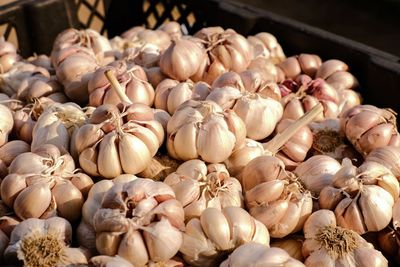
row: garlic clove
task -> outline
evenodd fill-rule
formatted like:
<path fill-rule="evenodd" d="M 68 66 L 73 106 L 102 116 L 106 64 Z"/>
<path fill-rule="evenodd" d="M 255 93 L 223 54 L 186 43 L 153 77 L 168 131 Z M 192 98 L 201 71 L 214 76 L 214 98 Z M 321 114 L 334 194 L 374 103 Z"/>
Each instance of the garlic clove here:
<path fill-rule="evenodd" d="M 17 197 L 27 186 L 25 179 L 25 176 L 16 174 L 8 174 L 2 181 L 0 185 L 1 197 L 1 198 L 8 207 L 13 207 L 14 202 Z"/>
<path fill-rule="evenodd" d="M 386 227 L 390 222 L 392 215 L 392 208 L 395 202 L 389 192 L 378 186 L 372 185 L 365 185 L 362 190 L 362 193 L 359 200 L 359 204 L 364 218 L 365 224 L 367 227 L 368 231 L 379 231 Z"/>
<path fill-rule="evenodd" d="M 247 207 L 250 209 L 255 206 L 259 205 L 261 203 L 269 203 L 278 199 L 281 195 L 284 189 L 285 183 L 283 180 L 274 180 L 266 182 L 257 185 L 245 193 L 246 203 Z"/>
<path fill-rule="evenodd" d="M 117 255 L 127 260 L 136 266 L 144 266 L 149 260 L 149 256 L 146 247 L 146 245 L 140 232 L 136 230 L 137 231 L 128 231 L 123 237 L 119 246 Z"/>
<path fill-rule="evenodd" d="M 244 209 L 237 207 L 228 207 L 224 209 L 223 208 L 222 212 L 226 218 L 229 224 L 230 230 L 231 241 L 233 246 L 236 247 L 240 245 L 251 241 L 255 231 L 255 224 L 253 219 Z"/>
<path fill-rule="evenodd" d="M 122 239 L 122 237 L 121 233 L 106 232 L 96 233 L 96 247 L 98 252 L 103 255 L 112 256 L 116 255 L 118 251 L 118 248 Z"/>
<path fill-rule="evenodd" d="M 115 132 L 111 132 L 104 136 L 103 140 L 100 144 L 97 162 L 99 172 L 103 177 L 108 178 L 114 178 L 122 173 L 122 169 L 116 142 L 118 137 Z M 133 149 L 129 146 L 125 146 L 126 149 Z"/>
<path fill-rule="evenodd" d="M 47 209 L 51 202 L 51 192 L 49 186 L 46 184 L 42 183 L 40 184 L 35 184 L 28 187 L 21 192 L 17 197 L 14 202 L 14 208 L 15 212 L 19 218 L 23 219 L 32 218 L 39 218 Z"/>
<path fill-rule="evenodd" d="M 354 252 L 354 259 L 357 264 L 357 265 L 362 266 L 381 267 L 388 266 L 388 261 L 382 254 L 382 253 L 377 250 L 373 249 L 365 248 L 356 248 Z"/>
<path fill-rule="evenodd" d="M 144 232 L 143 234 L 151 260 L 156 262 L 161 261 L 165 261 L 173 257 L 178 251 L 183 241 L 182 233 L 170 224 L 169 221 L 165 219 L 161 219 L 161 221 L 152 223 L 148 226 L 143 228 Z"/>
<path fill-rule="evenodd" d="M 303 201 L 295 203 L 291 202 L 288 203 L 288 207 L 285 214 L 278 223 L 275 224 L 268 228 L 271 237 L 276 238 L 281 238 L 286 236 L 291 233 L 295 228 L 300 218 L 302 207 L 302 203 L 304 200 Z"/>
<path fill-rule="evenodd" d="M 327 186 L 322 189 L 319 196 L 319 205 L 321 209 L 324 209 L 333 210 L 345 197 L 342 190 L 329 186 Z"/>
<path fill-rule="evenodd" d="M 318 70 L 316 74 L 316 77 L 319 78 L 326 79 L 334 73 L 340 71 L 346 71 L 349 69 L 348 68 L 347 64 L 342 61 L 335 59 L 331 59 L 322 63 Z"/>
<path fill-rule="evenodd" d="M 51 191 L 55 198 L 57 206 L 58 215 L 64 218 L 71 222 L 76 221 L 80 218 L 82 206 L 84 202 L 84 199 L 81 192 L 70 182 L 68 181 L 64 183 L 59 183 L 54 186 Z"/>
<path fill-rule="evenodd" d="M 196 138 L 199 130 L 198 131 L 197 127 L 195 123 L 188 123 L 181 127 L 177 132 L 175 136 L 175 138 L 180 141 L 178 142 L 174 142 L 174 151 L 178 154 L 180 159 L 184 160 L 188 160 L 197 158 L 198 154 L 197 147 L 196 141 L 197 142 Z"/>
<path fill-rule="evenodd" d="M 258 206 L 256 206 L 249 210 L 249 212 L 253 217 L 261 222 L 269 229 L 271 228 L 280 221 L 282 220 L 282 219 L 285 215 L 289 207 L 289 201 L 287 200 L 278 200 L 274 202 L 268 205 L 269 204 L 262 204 Z"/>
<path fill-rule="evenodd" d="M 116 159 L 115 163 L 116 165 L 119 157 L 122 168 L 125 173 L 134 174 L 138 173 L 144 170 L 150 163 L 152 157 L 151 153 L 145 143 L 141 139 L 136 136 L 129 134 L 122 134 L 119 139 L 119 145 L 118 143 L 119 152 L 119 156 L 116 150 Z M 118 175 L 122 173 L 121 170 Z"/>
<path fill-rule="evenodd" d="M 14 158 L 15 158 L 20 154 L 31 151 L 30 150 L 30 145 L 23 141 L 19 140 L 15 140 L 8 142 L 0 147 L 0 159 L 8 166 L 10 165 Z"/>
<path fill-rule="evenodd" d="M 217 249 L 222 250 L 229 250 L 232 246 L 230 243 L 231 238 L 230 233 L 229 225 L 228 221 L 222 212 L 217 209 L 213 208 L 208 208 L 203 211 L 200 217 L 201 226 L 208 238 L 215 244 Z"/>
<path fill-rule="evenodd" d="M 88 174 L 94 176 L 100 176 L 99 172 L 98 171 L 98 167 L 97 162 L 98 154 L 97 150 L 93 147 L 89 147 L 82 151 L 79 156 L 79 163 L 83 170 Z"/>

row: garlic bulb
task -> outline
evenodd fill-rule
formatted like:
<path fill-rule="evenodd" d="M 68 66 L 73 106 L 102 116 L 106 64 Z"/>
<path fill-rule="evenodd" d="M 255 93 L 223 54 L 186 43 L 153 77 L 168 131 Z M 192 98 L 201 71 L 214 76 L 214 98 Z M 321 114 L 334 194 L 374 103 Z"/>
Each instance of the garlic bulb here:
<path fill-rule="evenodd" d="M 0 147 L 4 145 L 8 141 L 8 137 L 12 129 L 14 124 L 13 115 L 10 109 L 4 105 L 0 104 L 0 119 L 1 117 L 0 124 Z"/>
<path fill-rule="evenodd" d="M 10 165 L 9 169 L 9 173 L 3 180 L 0 187 L 1 198 L 7 206 L 13 208 L 17 216 L 23 220 L 30 218 L 46 218 L 58 215 L 72 222 L 78 220 L 81 214 L 81 208 L 88 192 L 93 183 L 92 179 L 85 174 L 76 172 L 73 159 L 67 154 L 61 156 L 59 150 L 55 147 L 51 145 L 45 145 L 32 152 L 22 153 L 15 158 Z"/>
<path fill-rule="evenodd" d="M 26 59 L 29 63 L 39 67 L 41 67 L 49 71 L 50 74 L 54 74 L 55 72 L 55 71 L 52 65 L 51 58 L 48 56 L 44 54 L 38 54 L 40 55 L 34 54 Z"/>
<path fill-rule="evenodd" d="M 396 263 L 400 263 L 400 238 L 399 234 L 400 220 L 400 199 L 397 199 L 393 207 L 392 227 L 388 227 L 378 233 L 378 240 L 379 246 L 383 253 L 392 259 L 396 260 Z"/>
<path fill-rule="evenodd" d="M 277 158 L 270 156 L 261 156 L 251 160 L 243 170 L 241 175 L 243 188 L 245 192 L 245 202 L 250 214 L 256 219 L 263 223 L 267 227 L 271 237 L 280 238 L 301 230 L 305 220 L 312 213 L 312 202 L 311 193 L 303 187 L 298 179 L 291 174 L 284 171 L 285 166 L 283 162 Z"/>
<path fill-rule="evenodd" d="M 321 59 L 319 56 L 311 54 L 301 54 L 297 56 L 288 57 L 277 66 L 284 72 L 286 78 L 294 79 L 301 74 L 305 74 L 309 76 L 314 77 L 322 63 Z"/>
<path fill-rule="evenodd" d="M 340 112 L 340 100 L 337 91 L 323 80 L 319 78 L 315 80 L 307 80 L 301 83 L 292 82 L 293 88 L 290 89 L 295 93 L 291 93 L 282 98 L 282 103 L 284 107 L 283 118 L 286 118 L 295 120 L 302 116 L 306 112 L 319 103 L 323 105 L 324 109 L 323 113 L 314 120 L 322 120 L 328 118 L 337 118 Z"/>
<path fill-rule="evenodd" d="M 184 81 L 195 75 L 204 64 L 206 57 L 205 50 L 196 40 L 190 39 L 183 39 L 183 38 L 172 42 L 168 49 L 161 55 L 160 61 L 159 65 L 162 72 L 171 78 L 180 81 Z"/>
<path fill-rule="evenodd" d="M 194 83 L 190 81 L 182 82 L 181 83 L 177 81 L 169 79 L 165 79 L 159 83 L 155 91 L 155 100 L 154 104 L 157 109 L 161 109 L 166 111 L 172 115 L 179 106 L 186 101 L 191 99 L 201 101 L 205 100 L 209 93 L 211 89 L 209 85 L 203 82 Z"/>
<path fill-rule="evenodd" d="M 366 161 L 371 161 L 379 163 L 387 168 L 396 176 L 399 181 L 400 177 L 400 149 L 399 147 L 389 146 L 384 146 L 375 149 L 370 152 L 366 157 Z"/>
<path fill-rule="evenodd" d="M 363 161 L 363 157 L 358 153 L 348 141 L 343 133 L 340 128 L 340 119 L 327 119 L 322 121 L 309 123 L 309 126 L 313 134 L 312 154 L 317 155 L 326 155 L 335 159 L 339 161 L 343 160 L 344 158 L 348 158 L 352 160 L 354 164 L 360 165 Z"/>
<path fill-rule="evenodd" d="M 360 234 L 363 234 L 370 231 L 379 231 L 385 228 L 389 224 L 392 217 L 392 209 L 395 201 L 399 196 L 399 184 L 395 176 L 386 168 L 378 163 L 372 162 L 365 162 L 358 168 L 352 165 L 350 161 L 345 159 L 343 162 L 343 167 L 333 176 L 331 185 L 321 190 L 319 197 L 319 204 L 320 208 L 334 210 L 338 225 L 347 229 L 350 229 Z"/>
<path fill-rule="evenodd" d="M 21 260 L 25 266 L 68 266 L 78 264 L 87 264 L 87 257 L 86 252 L 78 248 L 73 248 L 69 247 L 72 242 L 72 228 L 69 222 L 64 219 L 57 217 L 44 220 L 32 218 L 22 222 L 16 226 L 10 237 L 10 242 L 4 253 L 5 260 L 9 263 L 16 263 Z"/>
<path fill-rule="evenodd" d="M 258 73 L 261 75 L 262 79 L 268 82 L 282 82 L 285 78 L 283 73 L 282 70 L 275 65 L 270 60 L 263 57 L 257 57 L 251 61 L 247 69 Z"/>
<path fill-rule="evenodd" d="M 183 235 L 183 241 L 180 250 L 185 261 L 192 266 L 215 266 L 224 259 L 226 254 L 241 245 L 250 242 L 254 242 L 259 243 L 265 246 L 269 246 L 270 238 L 266 227 L 248 214 L 245 210 L 239 207 L 227 207 L 221 210 L 214 208 L 208 208 L 203 211 L 200 217 L 191 219 L 186 225 L 186 229 Z"/>
<path fill-rule="evenodd" d="M 52 101 L 62 103 L 69 101 L 64 93 L 63 93 L 61 84 L 57 80 L 55 76 L 48 77 L 41 75 L 36 75 L 31 77 L 27 78 L 22 82 L 15 95 L 16 99 L 30 103 L 34 102 L 36 100 L 43 102 L 48 101 Z"/>
<path fill-rule="evenodd" d="M 245 139 L 246 133 L 246 129 L 242 120 L 231 110 L 224 111 L 219 105 L 211 101 L 200 101 L 188 100 L 179 107 L 169 121 L 167 127 L 168 138 L 167 139 L 167 145 L 168 153 L 174 158 L 182 160 L 186 160 L 200 158 L 206 162 L 215 163 L 219 163 L 224 161 L 231 155 L 234 150 L 242 145 Z"/>
<path fill-rule="evenodd" d="M 73 101 L 79 104 L 86 104 L 88 100 L 88 91 L 87 89 L 88 83 L 92 76 L 94 71 L 99 67 L 99 64 L 94 53 L 89 49 L 76 45 L 62 49 L 52 57 L 53 64 L 56 70 L 56 75 L 59 82 L 63 85 L 65 94 Z"/>
<path fill-rule="evenodd" d="M 17 50 L 15 46 L 11 43 L 5 40 L 4 36 L 0 36 L 0 73 L 5 73 L 9 71 L 12 67 L 14 63 L 20 60 L 22 58 L 17 54 Z"/>
<path fill-rule="evenodd" d="M 395 113 L 389 109 L 381 109 L 371 105 L 360 105 L 346 111 L 346 112 L 342 114 L 340 119 L 342 132 L 344 132 L 348 140 L 351 142 L 358 152 L 365 156 L 373 150 L 373 149 L 389 145 L 396 146 L 400 146 L 400 137 L 397 130 Z"/>
<path fill-rule="evenodd" d="M 220 105 L 224 109 L 231 109 L 242 119 L 246 126 L 247 137 L 256 140 L 260 140 L 266 138 L 273 132 L 278 121 L 282 118 L 283 110 L 281 103 L 277 100 L 267 96 L 263 96 L 262 93 L 253 93 L 245 91 L 241 91 L 233 87 L 227 86 L 219 88 L 214 88 L 211 93 L 207 96 L 206 100 L 213 101 Z M 278 87 L 271 85 L 272 90 L 270 91 L 278 90 Z"/>
<path fill-rule="evenodd" d="M 46 99 L 41 98 L 41 101 L 36 100 L 31 104 L 29 104 L 13 112 L 14 123 L 14 127 L 13 131 L 17 138 L 26 142 L 30 144 L 32 141 L 32 135 L 33 129 L 38 119 L 44 110 L 48 107 L 54 103 L 51 101 L 42 101 Z"/>
<path fill-rule="evenodd" d="M 172 40 L 176 40 L 181 38 L 183 34 L 181 26 L 178 22 L 174 21 L 168 21 L 170 22 L 165 22 L 165 23 L 158 27 L 158 29 L 165 32 L 169 34 Z"/>
<path fill-rule="evenodd" d="M 235 32 L 234 30 L 230 29 L 225 30 L 219 27 L 212 27 L 208 28 L 203 28 L 193 36 L 202 40 L 205 45 L 207 53 L 207 60 L 192 79 L 196 81 L 200 80 L 212 84 L 214 80 L 222 74 L 228 71 L 241 72 L 247 69 L 248 66 L 253 57 L 252 48 L 250 44 L 245 37 Z"/>
<path fill-rule="evenodd" d="M 11 97 L 16 93 L 26 79 L 32 77 L 39 76 L 50 77 L 49 73 L 46 69 L 21 61 L 20 61 L 13 64 L 9 71 L 3 74 L 0 73 L 1 82 L 0 85 L 0 91 Z"/>
<path fill-rule="evenodd" d="M 58 34 L 53 44 L 53 48 L 51 54 L 53 65 L 55 65 L 54 57 L 62 50 L 75 45 L 81 46 L 91 50 L 96 56 L 100 61 L 104 61 L 105 64 L 113 60 L 113 57 L 108 54 L 112 49 L 108 39 L 100 34 L 96 31 L 91 29 L 79 30 L 70 28 L 65 30 Z"/>
<path fill-rule="evenodd" d="M 141 103 L 151 106 L 153 105 L 154 97 L 154 88 L 148 83 L 146 74 L 142 68 L 136 65 L 132 66 L 128 66 L 124 61 L 117 61 L 112 64 L 98 69 L 93 75 L 88 84 L 89 101 L 89 105 L 96 107 L 105 104 L 112 104 L 116 105 L 121 102 L 116 91 L 111 89 L 112 86 L 105 76 L 105 71 L 110 70 L 115 74 L 125 93 L 132 102 Z"/>
<path fill-rule="evenodd" d="M 14 140 L 8 142 L 0 148 L 0 160 L 8 167 L 15 158 L 19 155 L 26 152 L 30 152 L 31 148 L 30 145 L 25 142 L 21 140 Z"/>
<path fill-rule="evenodd" d="M 175 172 L 171 173 L 165 178 L 164 182 L 174 190 L 177 200 L 183 205 L 185 214 L 186 221 L 196 217 L 199 218 L 203 210 L 209 207 L 213 207 L 220 210 L 229 206 L 243 207 L 243 203 L 242 188 L 240 183 L 236 178 L 231 177 L 223 164 L 210 164 L 207 166 L 202 160 L 189 160 L 180 165 Z"/>
<path fill-rule="evenodd" d="M 275 65 L 281 62 L 285 59 L 285 55 L 282 48 L 278 42 L 275 36 L 269 33 L 265 32 L 261 32 L 253 36 L 248 36 L 247 39 L 253 48 L 253 58 L 262 57 L 271 60 Z"/>
<path fill-rule="evenodd" d="M 99 176 L 110 179 L 115 177 L 123 173 L 136 174 L 145 170 L 149 165 L 153 156 L 157 153 L 158 149 L 164 141 L 164 131 L 162 125 L 155 119 L 153 109 L 143 104 L 136 103 L 127 106 L 122 104 L 117 107 L 113 105 L 108 104 L 97 107 L 91 116 L 88 123 L 79 128 L 76 134 L 73 142 L 79 157 L 79 162 L 82 169 L 87 173 L 93 176 Z"/>
<path fill-rule="evenodd" d="M 269 248 L 268 246 L 261 244 L 253 242 L 249 242 L 240 246 L 233 251 L 225 261 L 221 263 L 220 267 L 228 267 L 232 266 L 239 267 L 264 266 L 301 267 L 305 265 L 300 261 L 291 257 L 287 252 L 280 248 L 273 247 Z"/>
<path fill-rule="evenodd" d="M 245 166 L 253 159 L 259 156 L 264 155 L 264 149 L 262 144 L 246 137 L 244 145 L 239 148 L 234 150 L 230 157 L 226 160 L 224 162 L 228 170 L 231 175 L 237 177 L 240 181 L 240 173 Z"/>
<path fill-rule="evenodd" d="M 45 144 L 54 144 L 62 153 L 66 153 L 70 151 L 70 140 L 75 131 L 81 126 L 83 125 L 88 118 L 87 116 L 80 106 L 72 102 L 62 104 L 60 103 L 54 103 L 47 106 L 41 114 L 32 130 L 32 142 L 31 146 L 33 150 Z"/>
<path fill-rule="evenodd" d="M 302 162 L 304 161 L 306 157 L 308 152 L 311 148 L 313 143 L 313 134 L 308 126 L 303 126 L 300 130 L 295 133 L 285 144 L 276 155 L 279 158 L 283 161 L 285 165 L 287 170 L 292 170 Z M 283 119 L 278 123 L 276 128 L 276 132 L 279 133 L 283 132 L 290 124 L 294 123 L 294 121 L 289 119 Z"/>
<path fill-rule="evenodd" d="M 280 248 L 284 250 L 293 258 L 301 262 L 304 262 L 304 258 L 302 254 L 302 248 L 304 240 L 304 238 L 299 236 L 289 236 L 283 239 L 278 239 L 274 241 L 270 244 L 272 248 L 273 247 Z"/>
<path fill-rule="evenodd" d="M 339 162 L 333 158 L 323 155 L 317 155 L 311 157 L 303 163 L 300 163 L 298 167 L 294 170 L 294 174 L 298 176 L 306 188 L 314 194 L 319 195 L 320 191 L 325 187 L 332 184 L 332 180 L 337 171 L 341 170 L 341 166 Z"/>
<path fill-rule="evenodd" d="M 172 189 L 166 184 L 159 182 L 155 182 L 149 179 L 137 178 L 130 181 L 116 183 L 104 193 L 100 203 L 100 209 L 90 211 L 95 212 L 92 218 L 93 224 L 96 234 L 96 248 L 101 255 L 113 256 L 118 255 L 128 261 L 135 266 L 144 266 L 148 261 L 159 262 L 166 261 L 174 256 L 178 251 L 182 242 L 182 234 L 180 230 L 184 225 L 184 212 L 181 204 L 175 199 L 175 195 Z"/>
<path fill-rule="evenodd" d="M 304 234 L 306 239 L 303 245 L 303 254 L 306 258 L 305 265 L 310 267 L 315 266 L 343 266 L 347 267 L 354 266 L 360 266 L 364 267 L 377 266 L 381 267 L 388 266 L 388 262 L 384 256 L 369 243 L 354 231 L 337 226 L 337 219 L 332 211 L 322 209 L 313 213 L 307 220 L 304 226 Z"/>
<path fill-rule="evenodd" d="M 160 29 L 158 30 L 154 30 L 146 29 L 140 26 L 136 26 L 128 30 L 121 34 L 121 36 L 125 42 L 125 47 L 138 47 L 149 44 L 157 46 L 161 51 L 165 51 L 169 47 L 171 43 L 171 38 L 169 34 L 165 31 Z"/>

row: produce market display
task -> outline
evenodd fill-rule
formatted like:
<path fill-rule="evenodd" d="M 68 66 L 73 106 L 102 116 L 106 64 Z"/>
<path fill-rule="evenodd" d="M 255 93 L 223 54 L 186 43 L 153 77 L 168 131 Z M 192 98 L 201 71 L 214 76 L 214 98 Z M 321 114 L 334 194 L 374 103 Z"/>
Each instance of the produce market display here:
<path fill-rule="evenodd" d="M 154 30 L 137 26 L 110 40 L 93 30 L 66 29 L 56 37 L 51 54 L 23 59 L 11 43 L 0 38 L 0 266 L 118 266 L 122 267 L 159 266 L 211 266 L 234 267 L 267 266 L 352 266 L 380 267 L 400 264 L 400 137 L 397 129 L 396 114 L 393 110 L 363 103 L 359 90 L 361 82 L 351 73 L 351 63 L 310 54 L 286 56 L 278 40 L 271 33 L 263 32 L 244 37 L 232 29 L 207 27 L 191 35 L 186 34 L 177 22 L 169 22 Z"/>

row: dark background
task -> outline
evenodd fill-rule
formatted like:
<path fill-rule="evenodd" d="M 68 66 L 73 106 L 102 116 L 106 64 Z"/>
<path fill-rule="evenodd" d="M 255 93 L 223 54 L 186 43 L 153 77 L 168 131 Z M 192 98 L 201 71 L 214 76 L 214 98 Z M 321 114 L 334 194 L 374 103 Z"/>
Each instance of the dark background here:
<path fill-rule="evenodd" d="M 400 0 L 306 0 L 232 0 L 234 1 L 252 5 L 308 24 L 343 36 L 371 46 L 396 55 L 400 57 Z"/>

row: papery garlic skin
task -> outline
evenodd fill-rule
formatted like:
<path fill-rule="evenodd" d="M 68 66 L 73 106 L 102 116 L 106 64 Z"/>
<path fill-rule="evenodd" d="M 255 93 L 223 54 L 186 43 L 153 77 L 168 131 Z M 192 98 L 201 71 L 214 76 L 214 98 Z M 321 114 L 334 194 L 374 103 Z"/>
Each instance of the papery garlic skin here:
<path fill-rule="evenodd" d="M 339 264 L 342 266 L 371 266 L 388 266 L 388 261 L 380 252 L 374 249 L 373 245 L 369 243 L 354 231 L 337 226 L 335 216 L 332 211 L 322 209 L 313 213 L 307 220 L 304 226 L 304 232 L 306 239 L 303 245 L 303 255 L 306 257 L 305 266 L 334 266 Z"/>
<path fill-rule="evenodd" d="M 341 128 L 350 142 L 351 142 L 358 152 L 365 156 L 373 150 L 373 149 L 389 145 L 394 146 L 400 146 L 400 141 L 399 134 L 396 127 L 396 118 L 394 112 L 388 109 L 381 109 L 371 105 L 360 105 L 352 108 L 343 113 L 340 118 L 341 120 Z"/>
<path fill-rule="evenodd" d="M 358 169 L 348 160 L 344 160 L 342 168 L 333 176 L 332 185 L 326 187 L 321 191 L 319 201 L 319 206 L 324 209 L 330 209 L 335 211 L 338 225 L 361 234 L 372 231 L 376 232 L 382 230 L 389 224 L 392 217 L 392 209 L 395 201 L 399 196 L 400 191 L 398 182 L 395 176 L 386 168 L 378 163 L 365 161 Z"/>
<path fill-rule="evenodd" d="M 120 104 L 119 109 L 113 105 L 104 105 L 100 106 L 94 111 L 87 124 L 83 125 L 77 132 L 75 138 L 74 145 L 79 156 L 79 161 L 82 168 L 85 172 L 93 176 L 100 176 L 109 179 L 111 179 L 123 173 L 136 174 L 145 170 L 151 162 L 152 157 L 156 154 L 158 149 L 164 141 L 164 133 L 163 126 L 155 119 L 154 112 L 151 108 L 143 104 L 137 103 L 127 106 Z"/>
<path fill-rule="evenodd" d="M 22 222 L 16 226 L 10 237 L 10 243 L 4 253 L 6 262 L 17 264 L 18 260 L 23 261 L 24 266 L 64 266 L 76 264 L 87 264 L 86 252 L 77 248 L 70 248 L 72 241 L 72 228 L 69 222 L 59 217 L 54 217 L 46 220 L 36 219 L 32 218 Z"/>
<path fill-rule="evenodd" d="M 208 208 L 203 211 L 200 217 L 191 219 L 186 225 L 186 229 L 183 235 L 183 242 L 180 251 L 183 255 L 184 260 L 192 266 L 214 266 L 222 261 L 225 253 L 243 244 L 250 242 L 255 242 L 263 245 L 269 247 L 269 233 L 265 226 L 253 218 L 243 209 L 239 207 L 227 207 L 221 210 L 214 208 Z"/>
<path fill-rule="evenodd" d="M 291 257 L 287 252 L 282 249 L 274 247 L 269 248 L 269 247 L 259 243 L 249 242 L 238 247 L 229 255 L 228 259 L 221 263 L 219 267 L 227 267 L 232 266 L 239 267 L 262 266 L 274 266 L 301 267 L 305 265 L 302 262 Z"/>
<path fill-rule="evenodd" d="M 280 248 L 286 251 L 292 258 L 296 259 L 301 262 L 304 262 L 304 258 L 302 254 L 302 248 L 304 240 L 303 237 L 299 236 L 289 236 L 289 237 L 282 239 L 275 240 L 275 241 L 271 243 L 271 247 L 275 247 Z"/>
<path fill-rule="evenodd" d="M 230 176 L 224 164 L 210 164 L 207 166 L 202 160 L 189 160 L 180 165 L 175 172 L 171 173 L 165 178 L 164 182 L 174 190 L 177 200 L 181 202 L 184 208 L 186 221 L 200 216 L 204 209 L 211 207 L 216 208 L 220 210 L 226 207 L 232 206 L 239 207 L 243 207 L 243 201 L 242 188 L 240 182 L 235 178 Z"/>
<path fill-rule="evenodd" d="M 110 256 L 118 255 L 128 261 L 135 266 L 145 266 L 150 260 L 154 262 L 161 262 L 169 260 L 177 253 L 182 242 L 182 234 L 180 230 L 184 225 L 184 212 L 182 206 L 175 198 L 174 193 L 170 187 L 163 183 L 141 178 L 132 179 L 128 176 L 126 181 L 117 181 L 109 188 L 97 192 L 99 199 L 94 199 L 91 203 L 101 209 L 94 209 L 86 210 L 95 216 L 89 219 L 96 234 L 96 248 L 100 254 Z M 85 212 L 84 219 L 89 214 Z M 104 182 L 110 185 L 110 182 L 106 181 Z M 96 194 L 91 196 L 97 198 Z M 126 179 L 122 177 L 119 179 Z"/>
<path fill-rule="evenodd" d="M 217 104 L 211 101 L 200 101 L 188 100 L 179 107 L 169 121 L 167 127 L 167 149 L 171 157 L 181 160 L 187 160 L 199 158 L 210 163 L 219 163 L 224 161 L 231 155 L 234 150 L 242 145 L 245 139 L 246 133 L 246 129 L 242 120 L 237 116 L 235 112 L 228 110 L 224 112 L 222 108 Z"/>

